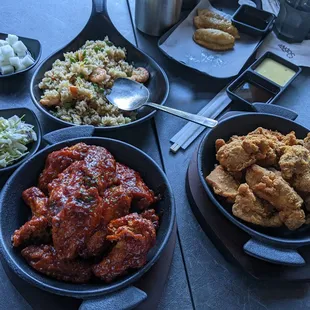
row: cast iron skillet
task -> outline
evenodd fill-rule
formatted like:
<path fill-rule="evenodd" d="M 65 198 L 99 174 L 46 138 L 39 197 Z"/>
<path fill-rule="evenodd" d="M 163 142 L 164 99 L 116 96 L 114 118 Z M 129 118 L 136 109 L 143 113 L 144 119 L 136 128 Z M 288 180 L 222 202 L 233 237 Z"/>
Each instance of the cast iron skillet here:
<path fill-rule="evenodd" d="M 80 309 L 130 309 L 140 303 L 147 297 L 146 293 L 131 285 L 151 268 L 159 257 L 167 243 L 171 234 L 175 219 L 175 211 L 173 194 L 167 178 L 161 169 L 149 156 L 138 149 L 126 143 L 112 139 L 96 137 L 90 137 L 94 130 L 94 126 L 77 126 L 58 130 L 47 135 L 42 138 L 52 145 L 46 147 L 28 160 L 14 172 L 3 188 L 0 198 L 0 246 L 2 257 L 17 275 L 31 284 L 49 292 L 61 295 L 84 299 Z M 79 142 L 106 147 L 114 156 L 117 160 L 140 172 L 146 183 L 149 187 L 163 194 L 163 198 L 155 207 L 156 211 L 161 214 L 160 221 L 160 226 L 158 230 L 156 244 L 148 254 L 147 264 L 143 267 L 109 284 L 98 281 L 87 284 L 70 284 L 53 279 L 39 273 L 30 267 L 20 254 L 20 249 L 12 248 L 11 237 L 15 230 L 25 223 L 30 215 L 29 209 L 24 203 L 21 197 L 22 191 L 37 184 L 39 175 L 44 167 L 45 160 L 48 154 L 55 150 L 78 143 Z"/>
<path fill-rule="evenodd" d="M 137 67 L 141 66 L 146 68 L 150 74 L 150 78 L 146 85 L 150 92 L 150 101 L 160 104 L 164 104 L 169 92 L 169 84 L 168 79 L 165 73 L 157 63 L 150 57 L 138 49 L 123 37 L 117 30 L 112 23 L 107 12 L 107 1 L 101 0 L 93 0 L 93 6 L 93 10 L 90 18 L 86 26 L 76 38 L 64 47 L 53 54 L 43 61 L 34 74 L 31 80 L 30 89 L 31 98 L 36 106 L 40 110 L 50 118 L 65 126 L 75 126 L 74 124 L 60 119 L 52 115 L 49 110 L 40 104 L 40 99 L 43 92 L 39 89 L 38 85 L 41 81 L 45 72 L 51 69 L 53 62 L 57 59 L 64 59 L 63 53 L 78 50 L 88 40 L 102 40 L 107 36 L 116 46 L 125 47 L 127 51 L 127 61 L 134 64 Z M 115 126 L 103 127 L 95 127 L 100 132 L 129 127 L 145 121 L 154 116 L 157 111 L 144 107 L 138 110 L 137 120 L 127 124 Z"/>
<path fill-rule="evenodd" d="M 273 263 L 297 266 L 304 265 L 305 261 L 297 251 L 299 247 L 310 244 L 310 227 L 304 226 L 293 232 L 285 228 L 265 228 L 247 223 L 233 216 L 231 209 L 231 204 L 223 203 L 206 182 L 205 177 L 214 169 L 214 165 L 219 163 L 216 161 L 215 140 L 222 137 L 226 142 L 232 135 L 245 135 L 258 127 L 263 127 L 268 129 L 275 130 L 285 134 L 293 130 L 298 138 L 304 138 L 310 130 L 292 121 L 285 118 L 269 114 L 257 113 L 245 113 L 243 114 L 231 117 L 220 122 L 218 126 L 209 131 L 203 139 L 198 150 L 198 171 L 200 179 L 205 189 L 211 200 L 215 205 L 230 221 L 249 234 L 252 238 L 244 246 L 245 252 L 253 256 Z"/>

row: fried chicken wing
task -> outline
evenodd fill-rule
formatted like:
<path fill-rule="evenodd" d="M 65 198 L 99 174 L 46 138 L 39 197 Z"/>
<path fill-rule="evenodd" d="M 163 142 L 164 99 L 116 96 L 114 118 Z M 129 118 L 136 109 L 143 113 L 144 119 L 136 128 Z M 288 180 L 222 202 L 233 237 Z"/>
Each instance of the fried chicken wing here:
<path fill-rule="evenodd" d="M 120 184 L 126 189 L 127 193 L 131 194 L 133 199 L 133 203 L 140 209 L 144 209 L 157 201 L 158 197 L 155 196 L 153 191 L 148 188 L 141 177 L 139 173 L 132 169 L 122 164 L 118 163 L 116 165 L 116 170 L 117 178 Z"/>
<path fill-rule="evenodd" d="M 220 165 L 218 165 L 206 178 L 207 183 L 212 186 L 213 189 L 215 193 L 226 198 L 229 202 L 234 202 L 238 192 L 239 183 Z"/>
<path fill-rule="evenodd" d="M 280 158 L 279 163 L 281 170 L 282 176 L 287 180 L 289 180 L 296 190 L 306 192 L 310 192 L 310 151 L 304 147 L 300 145 L 295 145 L 293 146 L 287 146 L 282 148 L 282 152 L 283 154 Z"/>
<path fill-rule="evenodd" d="M 12 238 L 13 246 L 17 247 L 30 242 L 31 241 L 48 241 L 50 238 L 50 224 L 48 220 L 47 213 L 47 208 L 48 198 L 39 189 L 35 187 L 31 187 L 23 192 L 22 196 L 25 202 L 31 209 L 33 215 L 31 219 L 22 226 L 22 227 L 15 231 Z"/>
<path fill-rule="evenodd" d="M 277 164 L 280 153 L 280 149 L 287 144 L 298 142 L 293 131 L 285 136 L 277 132 L 264 129 L 260 127 L 254 131 L 245 136 L 233 136 L 226 144 L 224 140 L 220 139 L 216 140 L 217 159 L 220 163 L 223 166 L 230 172 L 240 171 L 255 163 L 264 166 L 272 166 Z"/>
<path fill-rule="evenodd" d="M 269 205 L 269 206 L 257 197 L 254 194 L 247 184 L 241 184 L 238 189 L 238 194 L 232 209 L 233 214 L 237 217 L 247 222 L 266 227 L 279 227 L 283 224 L 279 217 L 278 213 L 274 211 L 273 207 Z"/>
<path fill-rule="evenodd" d="M 240 38 L 240 36 L 237 29 L 229 20 L 225 19 L 219 19 L 217 18 L 204 15 L 194 16 L 194 24 L 197 29 L 203 29 L 210 28 L 223 31 L 224 32 L 229 34 L 235 38 Z"/>
<path fill-rule="evenodd" d="M 304 212 L 301 208 L 303 201 L 302 199 L 292 187 L 280 176 L 271 171 L 257 165 L 253 165 L 246 171 L 246 181 L 255 194 L 259 197 L 266 200 L 278 210 L 280 219 L 290 230 L 294 230 L 300 227 L 305 221 L 305 216 Z"/>
<path fill-rule="evenodd" d="M 309 132 L 305 138 L 304 138 L 303 142 L 303 146 L 310 151 L 310 134 Z"/>
<path fill-rule="evenodd" d="M 222 145 L 218 150 L 215 158 L 219 161 L 220 165 L 224 167 L 229 171 L 235 172 L 236 171 L 240 171 L 248 167 L 256 162 L 255 154 L 247 153 L 242 145 L 242 140 L 234 140 L 223 145 L 221 140 L 216 140 L 216 146 Z"/>
<path fill-rule="evenodd" d="M 55 151 L 49 154 L 46 161 L 45 168 L 41 174 L 39 178 L 39 187 L 42 191 L 46 193 L 48 184 L 54 179 L 63 171 L 75 161 L 78 160 L 82 160 L 86 156 L 89 146 L 83 143 L 79 143 L 71 147 L 66 147 L 58 151 Z"/>
<path fill-rule="evenodd" d="M 16 247 L 23 245 L 32 241 L 32 242 L 37 241 L 47 242 L 50 238 L 50 233 L 48 229 L 50 226 L 48 221 L 46 217 L 42 216 L 38 216 L 40 217 L 34 217 L 24 224 L 24 225 L 14 232 L 12 239 L 13 246 Z"/>
<path fill-rule="evenodd" d="M 101 215 L 99 210 L 102 206 L 102 199 L 99 195 L 97 189 L 93 187 L 88 189 L 82 187 L 81 189 L 68 199 L 63 209 L 58 214 L 53 217 L 52 225 L 53 243 L 58 255 L 62 259 L 75 259 L 78 255 L 83 256 L 88 240 L 96 231 L 101 222 Z"/>
<path fill-rule="evenodd" d="M 57 253 L 53 247 L 49 245 L 42 245 L 40 246 L 29 246 L 22 250 L 22 255 L 33 268 L 39 272 L 47 275 L 54 278 L 68 282 L 77 283 L 85 283 L 90 280 L 92 275 L 91 270 L 90 264 L 81 260 L 63 260 L 58 257 Z"/>
<path fill-rule="evenodd" d="M 151 248 L 155 245 L 156 239 L 156 232 L 153 223 L 149 220 L 143 218 L 136 213 L 131 214 L 126 216 L 112 221 L 108 226 L 108 234 L 107 239 L 112 242 L 116 242 L 116 244 L 108 255 L 98 264 L 93 266 L 92 270 L 95 275 L 106 282 L 110 282 L 117 277 L 126 273 L 131 268 L 139 268 L 146 264 L 147 254 Z"/>
<path fill-rule="evenodd" d="M 47 216 L 48 212 L 47 209 L 48 199 L 45 195 L 39 188 L 35 187 L 32 187 L 27 189 L 22 193 L 22 197 L 25 203 L 30 207 L 33 214 L 33 215 L 38 216 Z"/>
<path fill-rule="evenodd" d="M 194 34 L 193 38 L 196 43 L 205 47 L 212 50 L 216 50 L 223 51 L 228 50 L 233 48 L 235 43 L 235 39 L 233 36 L 226 32 L 216 29 L 197 29 Z"/>

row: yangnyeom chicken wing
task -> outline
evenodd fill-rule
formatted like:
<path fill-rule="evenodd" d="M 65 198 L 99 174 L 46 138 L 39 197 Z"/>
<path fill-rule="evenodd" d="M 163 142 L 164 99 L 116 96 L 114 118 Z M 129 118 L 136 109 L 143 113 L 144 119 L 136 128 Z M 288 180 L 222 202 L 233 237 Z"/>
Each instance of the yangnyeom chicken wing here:
<path fill-rule="evenodd" d="M 279 216 L 281 220 L 290 230 L 294 230 L 300 227 L 305 221 L 305 216 L 304 212 L 301 208 L 303 201 L 301 197 L 297 193 L 282 177 L 271 171 L 257 165 L 253 165 L 246 171 L 246 181 L 255 194 L 259 197 L 266 200 L 276 208 L 279 212 Z"/>
<path fill-rule="evenodd" d="M 82 160 L 86 156 L 89 146 L 83 143 L 79 143 L 71 147 L 67 147 L 62 149 L 58 151 L 55 151 L 49 154 L 46 161 L 45 168 L 41 174 L 39 178 L 39 187 L 43 192 L 47 193 L 47 187 L 50 182 L 57 177 L 59 173 L 60 173 L 73 163 L 73 162 L 77 160 Z"/>
<path fill-rule="evenodd" d="M 117 277 L 126 273 L 131 268 L 140 268 L 146 263 L 147 253 L 155 244 L 156 240 L 156 232 L 152 222 L 140 216 L 136 213 L 131 214 L 126 216 L 112 221 L 108 226 L 108 234 L 107 239 L 116 243 L 110 253 L 98 264 L 93 266 L 92 270 L 95 275 L 106 282 L 110 282 Z"/>
<path fill-rule="evenodd" d="M 273 210 L 272 206 L 268 205 L 260 199 L 254 195 L 253 191 L 249 187 L 247 184 L 241 184 L 239 187 L 235 202 L 232 208 L 232 211 L 235 216 L 247 222 L 266 227 L 279 227 L 283 224 L 279 217 L 279 214 Z"/>
<path fill-rule="evenodd" d="M 39 272 L 47 275 L 54 278 L 68 282 L 77 283 L 85 283 L 90 280 L 92 274 L 90 265 L 86 262 L 78 259 L 76 260 L 63 260 L 58 257 L 57 253 L 53 247 L 49 245 L 34 246 L 32 245 L 22 250 L 22 255 L 33 268 Z"/>
<path fill-rule="evenodd" d="M 218 165 L 206 178 L 207 183 L 212 186 L 213 189 L 215 193 L 228 199 L 228 201 L 233 202 L 234 202 L 237 194 L 239 185 L 237 181 L 234 180 L 234 179 L 222 166 Z"/>

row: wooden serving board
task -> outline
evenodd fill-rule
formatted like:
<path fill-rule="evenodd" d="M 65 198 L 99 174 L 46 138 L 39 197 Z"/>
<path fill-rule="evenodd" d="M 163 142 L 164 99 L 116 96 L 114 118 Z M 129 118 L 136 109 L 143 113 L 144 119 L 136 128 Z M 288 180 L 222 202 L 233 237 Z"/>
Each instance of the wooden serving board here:
<path fill-rule="evenodd" d="M 255 278 L 262 280 L 291 281 L 310 281 L 310 246 L 303 247 L 298 250 L 307 262 L 306 266 L 298 267 L 292 267 L 272 264 L 255 258 L 248 255 L 243 251 L 243 245 L 251 238 L 248 234 L 240 229 L 223 216 L 219 210 L 213 205 L 203 187 L 198 175 L 197 162 L 197 151 L 196 149 L 190 162 L 187 173 L 186 188 L 188 198 L 193 211 L 199 223 L 204 231 L 227 260 L 242 267 L 245 271 Z"/>

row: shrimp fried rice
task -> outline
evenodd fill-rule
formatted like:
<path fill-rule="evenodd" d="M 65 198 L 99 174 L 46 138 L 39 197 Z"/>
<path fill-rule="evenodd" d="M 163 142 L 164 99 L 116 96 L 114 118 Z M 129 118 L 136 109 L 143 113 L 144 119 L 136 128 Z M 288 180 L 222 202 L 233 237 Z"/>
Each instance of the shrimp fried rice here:
<path fill-rule="evenodd" d="M 47 71 L 38 87 L 44 91 L 40 101 L 41 105 L 48 107 L 53 115 L 60 119 L 77 125 L 90 124 L 96 126 L 113 126 L 126 124 L 136 119 L 136 113 L 122 111 L 110 104 L 106 98 L 115 80 L 120 77 L 129 78 L 141 83 L 147 82 L 149 75 L 147 69 L 140 67 L 138 69 L 126 62 L 126 49 L 114 46 L 107 37 L 102 41 L 88 41 L 78 50 L 74 52 L 69 52 L 64 54 L 64 60 L 56 60 L 53 64 L 51 70 Z"/>

